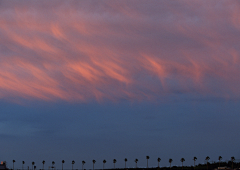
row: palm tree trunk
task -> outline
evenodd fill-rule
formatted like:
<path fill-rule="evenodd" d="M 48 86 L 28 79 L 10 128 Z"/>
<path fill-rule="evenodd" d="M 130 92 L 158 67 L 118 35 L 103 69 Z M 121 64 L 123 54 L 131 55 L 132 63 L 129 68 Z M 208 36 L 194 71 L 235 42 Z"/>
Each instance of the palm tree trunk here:
<path fill-rule="evenodd" d="M 148 168 L 148 158 L 147 160 L 147 170 Z"/>
<path fill-rule="evenodd" d="M 182 170 L 183 170 L 183 161 L 182 163 Z"/>
<path fill-rule="evenodd" d="M 62 170 L 63 170 L 63 162 L 62 164 Z"/>
<path fill-rule="evenodd" d="M 126 168 L 126 160 L 125 162 L 125 170 Z"/>

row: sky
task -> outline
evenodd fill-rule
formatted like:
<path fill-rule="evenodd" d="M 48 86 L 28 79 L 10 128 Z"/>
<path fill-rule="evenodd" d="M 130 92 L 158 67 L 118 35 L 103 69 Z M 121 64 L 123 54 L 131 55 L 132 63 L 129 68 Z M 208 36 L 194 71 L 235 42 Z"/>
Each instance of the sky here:
<path fill-rule="evenodd" d="M 22 1 L 10 0 L 0 0 L 0 140 L 1 152 L 0 161 L 7 161 L 8 167 L 12 168 L 12 159 L 16 160 L 15 167 L 21 169 L 23 160 L 31 169 L 31 161 L 35 162 L 37 168 L 42 168 L 42 160 L 46 161 L 45 167 L 51 166 L 51 161 L 55 161 L 56 168 L 61 168 L 61 161 L 65 160 L 64 168 L 71 169 L 71 161 L 75 160 L 74 168 L 81 169 L 81 161 L 85 160 L 84 168 L 92 168 L 92 159 L 96 160 L 95 168 L 101 169 L 103 159 L 108 160 L 104 168 L 113 168 L 113 159 L 117 159 L 116 168 L 124 168 L 124 158 L 128 158 L 127 167 L 135 167 L 134 159 L 138 158 L 138 167 L 146 167 L 146 156 L 150 156 L 149 167 L 157 166 L 157 157 L 161 158 L 160 166 L 169 166 L 168 159 L 173 158 L 172 165 L 181 165 L 180 159 L 185 157 L 184 165 L 193 165 L 193 156 L 198 157 L 196 164 L 203 163 L 206 156 L 210 156 L 210 161 L 217 161 L 218 156 L 222 156 L 224 161 L 233 156 L 240 161 L 240 152 L 239 148 L 240 136 L 240 87 L 240 45 L 239 41 L 240 33 L 240 2 L 235 0 L 189 1 L 191 0 L 171 1 L 145 0 L 108 0 L 68 1 L 26 0 Z"/>

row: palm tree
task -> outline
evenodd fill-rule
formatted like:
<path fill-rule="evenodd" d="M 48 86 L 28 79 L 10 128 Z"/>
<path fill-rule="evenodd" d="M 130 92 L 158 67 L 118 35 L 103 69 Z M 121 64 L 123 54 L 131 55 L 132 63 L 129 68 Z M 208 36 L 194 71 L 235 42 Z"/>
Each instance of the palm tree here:
<path fill-rule="evenodd" d="M 52 162 L 52 169 L 54 169 L 54 166 L 55 162 L 53 160 Z"/>
<path fill-rule="evenodd" d="M 115 163 L 118 161 L 115 159 L 113 159 L 114 167 L 115 170 Z"/>
<path fill-rule="evenodd" d="M 137 169 L 137 165 L 138 159 L 135 159 L 136 167 Z"/>
<path fill-rule="evenodd" d="M 14 170 L 14 163 L 17 161 L 13 160 L 13 170 Z"/>
<path fill-rule="evenodd" d="M 83 167 L 86 162 L 83 160 L 82 163 L 82 170 L 83 170 Z"/>
<path fill-rule="evenodd" d="M 157 159 L 158 163 L 158 169 L 159 167 L 159 163 L 161 160 L 161 158 L 159 158 Z"/>
<path fill-rule="evenodd" d="M 183 162 L 186 160 L 183 158 L 182 157 L 180 161 L 182 162 L 182 170 L 183 168 Z"/>
<path fill-rule="evenodd" d="M 65 162 L 66 161 L 62 160 L 62 170 L 63 170 L 63 165 Z"/>
<path fill-rule="evenodd" d="M 125 168 L 126 170 L 126 166 L 127 158 L 124 159 L 125 163 Z"/>
<path fill-rule="evenodd" d="M 25 161 L 22 161 L 22 170 L 24 169 L 24 167 Z"/>
<path fill-rule="evenodd" d="M 33 170 L 33 166 L 35 163 L 36 162 L 32 162 L 32 170 Z"/>
<path fill-rule="evenodd" d="M 220 162 L 222 158 L 220 155 L 218 159 L 219 161 L 219 168 L 220 166 Z"/>
<path fill-rule="evenodd" d="M 148 168 L 148 161 L 150 157 L 148 156 L 146 156 L 147 162 L 147 170 Z"/>
<path fill-rule="evenodd" d="M 208 162 L 210 159 L 210 157 L 208 155 L 205 159 L 207 162 L 207 170 L 208 170 Z"/>
<path fill-rule="evenodd" d="M 106 162 L 105 158 L 103 161 L 103 168 L 104 170 L 104 166 Z"/>
<path fill-rule="evenodd" d="M 96 160 L 92 160 L 93 164 L 93 170 L 94 170 L 94 165 L 96 162 Z"/>
<path fill-rule="evenodd" d="M 72 162 L 72 170 L 73 170 L 73 166 L 75 163 L 74 159 Z"/>
<path fill-rule="evenodd" d="M 232 170 L 233 168 L 233 161 L 235 161 L 235 157 L 231 157 L 232 165 Z"/>
<path fill-rule="evenodd" d="M 194 170 L 195 170 L 195 162 L 197 159 L 197 157 L 195 157 L 193 158 L 194 162 Z"/>
<path fill-rule="evenodd" d="M 42 163 L 43 165 L 43 170 L 44 170 L 44 166 L 45 162 L 43 159 Z"/>
<path fill-rule="evenodd" d="M 169 160 L 170 166 L 170 170 L 171 168 L 171 164 L 173 160 L 170 158 Z"/>

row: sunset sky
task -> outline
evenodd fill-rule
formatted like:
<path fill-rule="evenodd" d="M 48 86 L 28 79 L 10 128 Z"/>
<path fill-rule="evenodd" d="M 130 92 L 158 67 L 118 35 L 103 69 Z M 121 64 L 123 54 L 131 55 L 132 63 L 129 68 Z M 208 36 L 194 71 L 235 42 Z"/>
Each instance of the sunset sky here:
<path fill-rule="evenodd" d="M 218 156 L 222 156 L 224 161 L 233 156 L 240 161 L 240 75 L 240 1 L 234 0 L 194 0 L 169 1 L 151 0 L 112 0 L 60 1 L 36 0 L 28 1 L 0 0 L 0 145 L 1 150 L 0 161 L 6 160 L 12 169 L 12 160 L 16 159 L 15 168 L 22 168 L 21 162 L 26 161 L 25 167 L 30 166 L 32 161 L 36 162 L 37 168 L 42 168 L 42 160 L 46 161 L 45 167 L 50 166 L 52 161 L 56 161 L 56 167 L 61 169 L 61 160 L 65 160 L 64 168 L 71 168 L 71 161 L 75 160 L 74 168 L 81 169 L 82 160 L 86 161 L 85 168 L 92 168 L 92 159 L 96 160 L 95 168 L 102 168 L 103 159 L 108 160 L 104 168 L 113 168 L 112 159 L 117 159 L 116 168 L 124 168 L 124 158 L 128 158 L 127 166 L 131 167 L 135 166 L 134 159 L 139 158 L 138 167 L 146 167 L 146 155 L 150 156 L 149 166 L 157 166 L 157 157 L 161 158 L 160 166 L 169 166 L 168 159 L 173 158 L 173 165 L 181 165 L 180 158 L 185 157 L 184 165 L 193 165 L 193 156 L 198 157 L 196 164 L 203 163 L 206 156 L 211 157 L 210 161 L 217 161 Z"/>

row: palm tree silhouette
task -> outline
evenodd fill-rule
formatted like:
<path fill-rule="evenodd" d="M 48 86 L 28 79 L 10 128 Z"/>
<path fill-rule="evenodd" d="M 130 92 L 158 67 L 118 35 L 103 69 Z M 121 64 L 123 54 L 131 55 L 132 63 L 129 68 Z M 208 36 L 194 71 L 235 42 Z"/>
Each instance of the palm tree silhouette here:
<path fill-rule="evenodd" d="M 105 158 L 103 161 L 103 168 L 104 170 L 104 166 L 106 162 Z"/>
<path fill-rule="evenodd" d="M 161 160 L 162 159 L 158 157 L 157 162 L 158 160 L 158 169 L 159 167 L 159 163 Z"/>
<path fill-rule="evenodd" d="M 170 166 L 170 170 L 171 168 L 171 164 L 173 160 L 170 158 L 169 160 Z"/>
<path fill-rule="evenodd" d="M 138 159 L 135 159 L 136 167 L 137 169 L 137 165 Z"/>
<path fill-rule="evenodd" d="M 86 162 L 83 160 L 82 163 L 82 170 L 83 170 L 83 167 Z"/>
<path fill-rule="evenodd" d="M 75 163 L 74 159 L 72 162 L 72 170 L 73 170 L 73 166 Z"/>
<path fill-rule="evenodd" d="M 180 161 L 182 162 L 182 170 L 183 170 L 183 162 L 186 160 L 183 158 L 182 157 Z"/>
<path fill-rule="evenodd" d="M 220 155 L 218 159 L 219 161 L 219 168 L 220 166 L 220 162 L 222 158 Z"/>
<path fill-rule="evenodd" d="M 147 170 L 148 168 L 148 161 L 150 157 L 148 156 L 146 156 L 147 162 Z"/>
<path fill-rule="evenodd" d="M 210 159 L 210 157 L 208 155 L 205 159 L 207 162 L 207 170 L 208 170 L 208 162 Z"/>
<path fill-rule="evenodd" d="M 93 164 L 93 170 L 94 170 L 94 165 L 96 162 L 96 160 L 92 160 Z"/>
<path fill-rule="evenodd" d="M 62 160 L 62 170 L 63 170 L 63 165 L 65 162 L 66 161 Z"/>
<path fill-rule="evenodd" d="M 24 167 L 25 161 L 22 161 L 22 170 L 24 169 Z"/>
<path fill-rule="evenodd" d="M 54 169 L 54 166 L 55 162 L 53 160 L 52 162 L 52 169 Z"/>
<path fill-rule="evenodd" d="M 43 159 L 42 163 L 43 165 L 43 170 L 44 170 L 44 166 L 45 162 Z"/>
<path fill-rule="evenodd" d="M 115 170 L 115 163 L 118 161 L 115 159 L 113 159 L 114 167 Z"/>
<path fill-rule="evenodd" d="M 231 157 L 232 165 L 232 170 L 233 168 L 233 162 L 235 161 L 235 157 Z"/>
<path fill-rule="evenodd" d="M 32 162 L 32 170 L 33 170 L 33 166 L 35 163 L 36 162 Z"/>
<path fill-rule="evenodd" d="M 127 158 L 124 159 L 125 163 L 125 168 L 126 170 L 126 166 Z"/>
<path fill-rule="evenodd" d="M 195 170 L 195 162 L 197 159 L 197 157 L 195 157 L 193 158 L 194 162 L 194 170 Z"/>
<path fill-rule="evenodd" d="M 14 163 L 17 161 L 13 160 L 13 170 L 14 170 Z"/>

